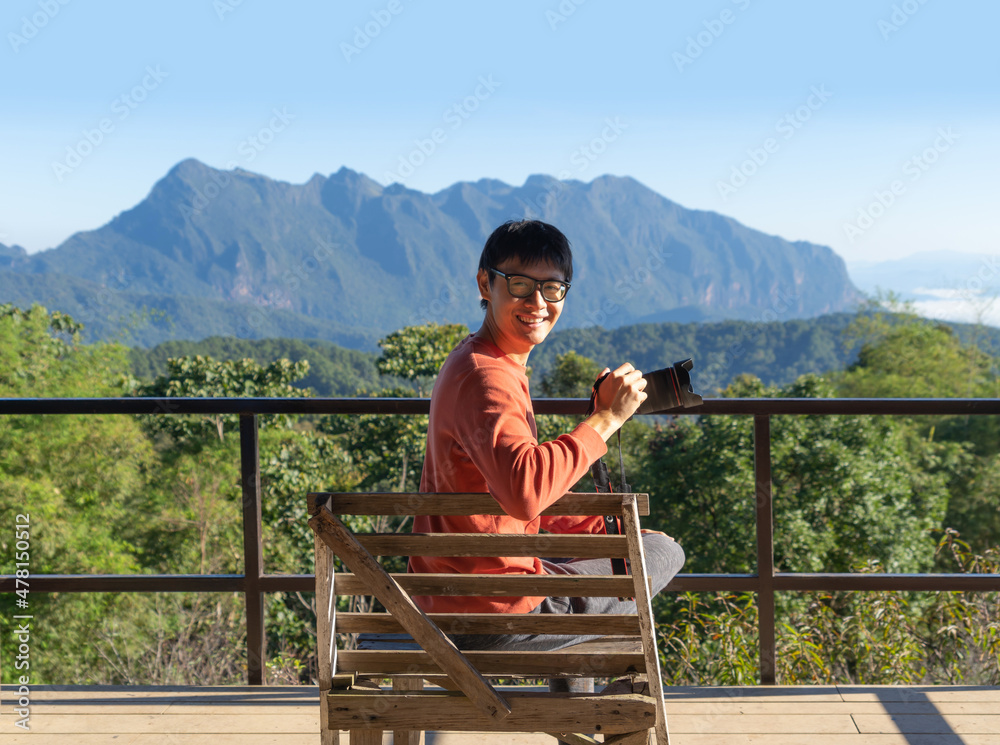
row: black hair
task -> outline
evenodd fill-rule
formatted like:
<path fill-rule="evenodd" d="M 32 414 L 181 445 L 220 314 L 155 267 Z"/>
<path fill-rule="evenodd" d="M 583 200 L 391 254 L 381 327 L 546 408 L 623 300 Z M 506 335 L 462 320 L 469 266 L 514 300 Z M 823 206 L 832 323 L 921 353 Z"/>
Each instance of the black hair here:
<path fill-rule="evenodd" d="M 572 254 L 569 241 L 561 231 L 552 225 L 538 220 L 509 220 L 494 230 L 486 242 L 481 254 L 478 268 L 488 272 L 488 281 L 492 287 L 495 275 L 490 271 L 508 259 L 516 258 L 528 266 L 539 263 L 550 263 L 563 273 L 566 282 L 571 282 L 573 275 Z M 489 303 L 483 298 L 480 303 L 483 310 L 487 309 Z"/>

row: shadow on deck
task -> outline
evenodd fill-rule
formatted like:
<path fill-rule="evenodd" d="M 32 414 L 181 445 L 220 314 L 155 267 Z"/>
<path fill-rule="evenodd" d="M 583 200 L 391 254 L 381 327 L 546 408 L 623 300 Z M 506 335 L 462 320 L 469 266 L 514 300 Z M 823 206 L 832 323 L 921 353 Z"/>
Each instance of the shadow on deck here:
<path fill-rule="evenodd" d="M 672 745 L 912 745 L 997 745 L 1000 741 L 1000 687 L 950 686 L 778 686 L 770 687 L 679 687 L 667 689 L 666 698 Z M 319 745 L 318 689 L 302 686 L 177 687 L 159 686 L 33 686 L 30 691 L 29 732 L 16 727 L 17 686 L 3 685 L 0 707 L 0 743 L 7 745 L 57 743 L 91 745 Z M 455 745 L 472 741 L 478 745 L 524 745 L 556 742 L 545 735 L 495 735 L 428 733 L 426 745 Z"/>

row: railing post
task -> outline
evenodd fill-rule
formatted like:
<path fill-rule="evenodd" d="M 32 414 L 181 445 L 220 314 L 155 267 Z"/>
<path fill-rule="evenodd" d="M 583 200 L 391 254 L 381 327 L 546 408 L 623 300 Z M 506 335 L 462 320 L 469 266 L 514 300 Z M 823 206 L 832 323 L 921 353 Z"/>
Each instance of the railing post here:
<path fill-rule="evenodd" d="M 770 441 L 770 416 L 766 414 L 754 414 L 754 455 L 758 588 L 758 613 L 760 653 L 760 673 L 762 685 L 774 685 L 776 681 L 775 600 L 774 587 L 773 522 Z"/>
<path fill-rule="evenodd" d="M 264 602 L 261 587 L 261 579 L 263 575 L 261 494 L 260 483 L 258 420 L 256 414 L 240 414 L 241 475 L 242 489 L 244 555 L 244 590 L 247 626 L 247 676 L 249 685 L 262 685 L 265 655 L 264 618 Z"/>

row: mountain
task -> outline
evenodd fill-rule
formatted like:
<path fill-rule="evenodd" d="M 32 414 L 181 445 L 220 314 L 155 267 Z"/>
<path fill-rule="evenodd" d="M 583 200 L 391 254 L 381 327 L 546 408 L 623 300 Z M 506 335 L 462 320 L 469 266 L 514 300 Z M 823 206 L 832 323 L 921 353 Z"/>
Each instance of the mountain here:
<path fill-rule="evenodd" d="M 24 248 L 19 246 L 7 246 L 0 243 L 0 267 L 6 267 L 10 266 L 16 261 L 20 261 L 27 257 L 28 254 Z"/>
<path fill-rule="evenodd" d="M 800 318 L 848 309 L 858 297 L 841 259 L 827 247 L 765 235 L 720 214 L 685 209 L 628 177 L 603 176 L 587 183 L 531 175 L 521 188 L 490 179 L 458 183 L 431 195 L 396 184 L 386 187 L 345 167 L 327 178 L 317 174 L 304 184 L 292 185 L 242 170 L 219 171 L 190 158 L 176 165 L 140 203 L 97 230 L 76 233 L 58 247 L 31 255 L 9 248 L 0 253 L 0 302 L 41 303 L 75 315 L 83 312 L 94 338 L 108 338 L 142 307 L 154 312 L 153 322 L 131 331 L 134 342 L 148 345 L 171 338 L 202 338 L 214 334 L 256 338 L 276 335 L 320 338 L 372 349 L 372 340 L 401 327 L 430 321 L 480 323 L 474 275 L 482 245 L 493 228 L 508 219 L 535 216 L 561 227 L 573 243 L 576 270 L 571 298 L 563 314 L 563 327 L 735 318 L 757 320 Z M 156 313 L 169 315 L 172 325 L 156 322 Z"/>

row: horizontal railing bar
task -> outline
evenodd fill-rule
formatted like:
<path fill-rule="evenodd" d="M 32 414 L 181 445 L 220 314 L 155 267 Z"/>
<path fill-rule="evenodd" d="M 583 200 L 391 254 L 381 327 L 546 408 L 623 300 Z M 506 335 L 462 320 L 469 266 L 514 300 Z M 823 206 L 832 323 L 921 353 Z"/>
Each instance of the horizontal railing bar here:
<path fill-rule="evenodd" d="M 671 413 L 707 415 L 752 415 L 759 414 L 782 415 L 900 415 L 907 416 L 930 415 L 1000 415 L 1000 399 L 908 399 L 886 398 L 882 399 L 814 398 L 749 398 L 745 399 L 707 399 L 702 406 Z"/>
<path fill-rule="evenodd" d="M 31 575 L 27 581 L 31 592 L 240 592 L 244 591 L 245 575 L 198 575 Z M 260 587 L 263 592 L 315 592 L 315 577 L 311 574 L 275 574 L 261 576 Z M 17 588 L 14 575 L 1 575 L 0 580 L 0 592 L 14 592 Z"/>
<path fill-rule="evenodd" d="M 757 575 L 745 574 L 731 574 L 727 575 L 709 574 L 679 574 L 674 577 L 665 589 L 669 591 L 682 592 L 720 592 L 724 591 L 741 592 L 756 592 L 759 586 L 759 581 Z"/>
<path fill-rule="evenodd" d="M 239 592 L 244 590 L 244 575 L 88 575 L 31 575 L 27 581 L 31 592 Z M 15 578 L 9 575 L 0 576 L 0 592 L 13 592 L 16 588 Z"/>
<path fill-rule="evenodd" d="M 262 591 L 267 592 L 298 592 L 311 593 L 315 592 L 315 574 L 274 574 L 262 576 L 259 583 Z"/>
<path fill-rule="evenodd" d="M 875 574 L 845 573 L 776 573 L 775 590 L 797 592 L 830 591 L 1000 591 L 1000 575 L 980 574 Z M 37 592 L 242 592 L 244 575 L 32 575 L 28 580 L 30 591 Z M 758 577 L 752 574 L 681 574 L 674 577 L 666 589 L 675 592 L 755 592 L 758 586 Z M 261 576 L 260 587 L 263 592 L 301 592 L 312 593 L 315 589 L 315 577 L 311 574 L 274 574 Z M 0 592 L 13 592 L 16 588 L 14 575 L 1 575 Z"/>
<path fill-rule="evenodd" d="M 774 582 L 776 590 L 802 592 L 819 591 L 1000 591 L 1000 574 L 860 574 L 777 573 Z"/>
<path fill-rule="evenodd" d="M 127 397 L 123 398 L 0 398 L 0 415 L 196 414 L 428 414 L 430 399 L 423 398 L 158 398 Z M 680 415 L 749 415 L 758 414 L 791 415 L 1000 415 L 1000 399 L 934 399 L 762 398 L 705 399 L 702 406 L 665 412 Z M 532 400 L 535 414 L 584 415 L 589 404 L 589 399 L 553 399 L 540 398 Z"/>
<path fill-rule="evenodd" d="M 150 415 L 175 414 L 426 414 L 429 410 L 429 399 L 417 398 L 294 398 L 282 397 L 264 398 L 194 397 L 172 398 L 121 397 L 117 398 L 48 398 L 0 399 L 0 414 L 63 414 L 80 415 L 113 414 Z"/>

